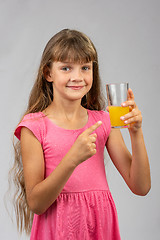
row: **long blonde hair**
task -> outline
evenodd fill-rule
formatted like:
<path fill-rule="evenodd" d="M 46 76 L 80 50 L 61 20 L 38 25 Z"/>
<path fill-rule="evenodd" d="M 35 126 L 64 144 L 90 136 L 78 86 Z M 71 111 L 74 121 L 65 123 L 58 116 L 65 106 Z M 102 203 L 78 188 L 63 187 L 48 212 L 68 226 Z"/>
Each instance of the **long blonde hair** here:
<path fill-rule="evenodd" d="M 92 87 L 88 93 L 83 97 L 81 102 L 82 106 L 88 109 L 95 110 L 104 110 L 105 104 L 103 94 L 101 90 L 101 86 L 99 72 L 98 59 L 97 52 L 91 40 L 84 34 L 78 31 L 74 30 L 64 29 L 52 37 L 47 44 L 43 52 L 39 68 L 36 80 L 31 91 L 29 98 L 28 106 L 24 113 L 23 113 L 19 124 L 25 115 L 29 113 L 41 112 L 50 105 L 53 100 L 53 90 L 52 83 L 47 81 L 44 76 L 44 70 L 47 66 L 49 69 L 54 61 L 64 61 L 69 59 L 73 62 L 86 62 L 93 61 L 93 82 Z M 25 184 L 24 179 L 22 162 L 20 140 L 15 144 L 13 133 L 14 160 L 14 164 L 12 169 L 10 170 L 9 175 L 15 185 L 16 189 L 13 199 L 14 207 L 16 215 L 17 227 L 20 232 L 24 231 L 29 234 L 31 230 L 33 218 L 33 212 L 31 212 L 28 206 L 26 198 Z"/>

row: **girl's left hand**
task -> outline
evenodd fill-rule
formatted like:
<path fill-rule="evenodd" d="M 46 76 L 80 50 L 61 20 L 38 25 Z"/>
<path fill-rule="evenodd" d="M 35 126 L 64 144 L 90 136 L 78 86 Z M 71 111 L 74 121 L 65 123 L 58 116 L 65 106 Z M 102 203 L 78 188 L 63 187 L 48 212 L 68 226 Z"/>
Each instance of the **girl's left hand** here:
<path fill-rule="evenodd" d="M 125 122 L 124 123 L 128 125 L 129 127 L 129 131 L 134 132 L 135 132 L 139 129 L 141 128 L 142 124 L 142 117 L 141 112 L 138 108 L 134 100 L 134 96 L 133 92 L 129 87 L 127 97 L 127 101 L 123 103 L 122 104 L 123 108 L 124 107 L 130 106 L 129 107 L 130 112 L 127 114 L 121 117 L 121 120 Z"/>

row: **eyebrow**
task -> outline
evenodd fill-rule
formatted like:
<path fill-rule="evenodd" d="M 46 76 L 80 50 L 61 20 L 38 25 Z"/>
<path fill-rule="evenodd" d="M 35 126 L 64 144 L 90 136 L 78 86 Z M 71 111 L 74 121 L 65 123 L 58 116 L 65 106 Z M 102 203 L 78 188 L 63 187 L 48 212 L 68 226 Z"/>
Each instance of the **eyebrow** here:
<path fill-rule="evenodd" d="M 87 62 L 85 63 L 76 63 L 81 65 L 87 65 L 85 64 L 91 65 L 93 63 L 91 62 Z M 77 64 L 73 62 L 61 62 L 59 63 L 66 64 Z"/>

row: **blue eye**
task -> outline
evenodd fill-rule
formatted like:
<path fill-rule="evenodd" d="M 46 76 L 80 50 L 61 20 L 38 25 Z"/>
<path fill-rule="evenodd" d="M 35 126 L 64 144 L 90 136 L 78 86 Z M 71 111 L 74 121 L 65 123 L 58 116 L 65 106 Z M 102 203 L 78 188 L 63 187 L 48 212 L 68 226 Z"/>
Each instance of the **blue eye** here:
<path fill-rule="evenodd" d="M 83 70 L 87 71 L 87 70 L 91 69 L 87 66 L 83 66 L 82 69 Z"/>
<path fill-rule="evenodd" d="M 62 67 L 62 70 L 65 71 L 69 71 L 70 69 L 70 67 Z"/>

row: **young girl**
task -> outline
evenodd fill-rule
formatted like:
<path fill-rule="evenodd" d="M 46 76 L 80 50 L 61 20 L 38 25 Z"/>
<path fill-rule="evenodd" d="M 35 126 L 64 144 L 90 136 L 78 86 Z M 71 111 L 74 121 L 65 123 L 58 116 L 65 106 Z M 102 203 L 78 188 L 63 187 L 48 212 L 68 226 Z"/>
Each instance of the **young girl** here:
<path fill-rule="evenodd" d="M 120 236 L 116 208 L 109 189 L 106 177 L 104 162 L 104 147 L 106 147 L 113 163 L 133 193 L 140 195 L 146 195 L 151 188 L 149 164 L 142 133 L 142 116 L 135 102 L 132 90 L 128 89 L 128 100 L 123 104 L 130 107 L 130 113 L 126 114 L 123 119 L 129 126 L 132 148 L 132 157 L 127 149 L 119 130 L 111 129 L 109 114 L 104 111 L 104 103 L 101 92 L 97 53 L 92 41 L 83 33 L 73 30 L 64 29 L 51 38 L 44 50 L 36 81 L 31 92 L 28 107 L 14 133 L 19 140 L 15 146 L 14 180 L 17 185 L 17 195 L 15 199 L 15 205 L 19 230 L 31 231 L 30 240 L 55 240 L 69 239 L 78 240 L 119 240 Z"/>

